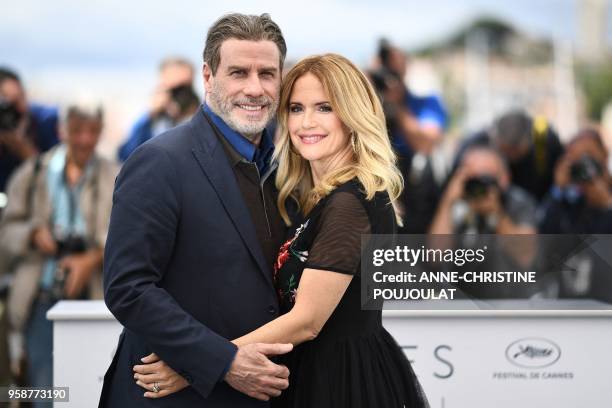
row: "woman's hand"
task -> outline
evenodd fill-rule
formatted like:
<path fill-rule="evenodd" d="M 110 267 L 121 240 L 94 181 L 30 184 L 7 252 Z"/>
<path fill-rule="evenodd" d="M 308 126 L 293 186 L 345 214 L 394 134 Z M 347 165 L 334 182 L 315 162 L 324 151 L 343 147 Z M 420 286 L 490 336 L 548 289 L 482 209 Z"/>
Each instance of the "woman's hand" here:
<path fill-rule="evenodd" d="M 183 389 L 189 385 L 187 381 L 170 367 L 155 354 L 153 353 L 141 359 L 144 364 L 134 366 L 134 377 L 136 384 L 148 391 L 144 393 L 144 397 L 151 398 L 158 398 L 167 396 Z"/>

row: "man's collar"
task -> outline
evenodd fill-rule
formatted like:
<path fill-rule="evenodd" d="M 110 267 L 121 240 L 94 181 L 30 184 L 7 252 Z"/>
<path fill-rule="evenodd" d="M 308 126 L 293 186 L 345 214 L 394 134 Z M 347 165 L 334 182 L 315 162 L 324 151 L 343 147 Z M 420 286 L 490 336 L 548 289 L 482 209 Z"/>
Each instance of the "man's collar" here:
<path fill-rule="evenodd" d="M 243 136 L 232 128 L 205 103 L 204 102 L 203 107 L 205 113 L 209 116 L 216 127 L 218 128 L 222 135 L 242 157 L 249 161 L 253 161 L 254 155 L 255 157 L 256 146 Z"/>
<path fill-rule="evenodd" d="M 250 162 L 255 162 L 262 173 L 266 168 L 274 149 L 274 145 L 267 129 L 263 129 L 259 148 L 249 141 L 249 140 L 226 124 L 224 120 L 218 115 L 204 102 L 203 110 L 220 132 L 224 138 L 241 157 Z"/>

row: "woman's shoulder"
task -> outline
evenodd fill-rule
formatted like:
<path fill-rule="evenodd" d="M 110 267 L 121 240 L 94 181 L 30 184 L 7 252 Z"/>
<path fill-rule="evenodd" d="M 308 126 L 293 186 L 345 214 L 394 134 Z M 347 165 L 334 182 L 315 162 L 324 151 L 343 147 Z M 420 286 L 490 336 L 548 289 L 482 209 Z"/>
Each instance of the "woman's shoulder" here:
<path fill-rule="evenodd" d="M 358 178 L 354 178 L 336 187 L 330 194 L 330 201 L 343 201 L 339 197 L 334 200 L 334 195 L 345 196 L 344 200 L 349 200 L 348 195 L 342 193 L 348 193 L 355 197 L 367 210 L 379 207 L 385 207 L 390 205 L 391 201 L 387 191 L 379 191 L 375 193 L 374 197 L 368 200 L 366 189 Z"/>
<path fill-rule="evenodd" d="M 366 197 L 365 190 L 359 180 L 355 179 L 353 179 L 336 186 L 324 199 L 323 207 L 329 208 L 332 207 L 342 207 L 346 206 L 357 207 L 366 207 Z"/>
<path fill-rule="evenodd" d="M 340 185 L 331 193 L 327 204 L 328 210 L 333 209 L 336 214 L 351 212 L 354 218 L 358 213 L 365 217 L 371 226 L 373 232 L 378 233 L 391 233 L 396 230 L 395 212 L 389 195 L 387 191 L 377 191 L 374 196 L 368 199 L 366 190 L 362 183 L 356 178 Z M 351 222 L 355 219 L 351 217 Z"/>
<path fill-rule="evenodd" d="M 365 200 L 366 198 L 365 189 L 361 182 L 356 177 L 350 180 L 338 185 L 335 189 L 330 192 L 330 197 L 334 197 L 332 196 L 343 193 L 349 193 L 361 200 L 361 199 Z"/>

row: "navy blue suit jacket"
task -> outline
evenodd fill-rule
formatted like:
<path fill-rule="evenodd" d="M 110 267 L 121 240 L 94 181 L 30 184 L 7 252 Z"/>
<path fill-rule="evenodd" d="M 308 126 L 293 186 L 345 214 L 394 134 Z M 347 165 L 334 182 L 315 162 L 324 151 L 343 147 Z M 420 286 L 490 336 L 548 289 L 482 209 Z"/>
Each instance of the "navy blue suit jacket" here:
<path fill-rule="evenodd" d="M 269 405 L 235 391 L 223 381 L 223 374 L 235 355 L 236 347 L 228 341 L 251 331 L 278 316 L 278 304 L 272 281 L 272 267 L 266 264 L 251 217 L 223 148 L 200 108 L 191 121 L 151 140 L 139 147 L 126 162 L 116 181 L 109 233 L 105 250 L 104 280 L 106 305 L 124 327 L 114 359 L 106 375 L 100 405 L 106 407 L 262 407 Z M 166 398 L 148 399 L 143 397 L 144 390 L 134 383 L 132 367 L 153 351 L 189 381 L 191 386 Z"/>

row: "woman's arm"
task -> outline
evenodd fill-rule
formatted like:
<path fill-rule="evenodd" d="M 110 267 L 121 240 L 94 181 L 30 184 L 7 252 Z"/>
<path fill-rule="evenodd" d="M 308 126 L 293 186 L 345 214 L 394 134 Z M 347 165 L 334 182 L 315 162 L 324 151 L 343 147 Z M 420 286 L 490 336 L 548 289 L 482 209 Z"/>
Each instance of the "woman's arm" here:
<path fill-rule="evenodd" d="M 305 269 L 301 277 L 297 291 L 296 302 L 291 311 L 247 334 L 234 340 L 233 343 L 239 346 L 252 343 L 291 343 L 295 345 L 316 338 L 320 331 L 335 309 L 354 276 L 341 273 L 312 269 Z"/>
<path fill-rule="evenodd" d="M 236 345 L 241 346 L 254 343 L 261 344 L 290 343 L 294 345 L 316 338 L 344 295 L 353 277 L 350 272 L 359 269 L 361 235 L 370 233 L 369 218 L 360 200 L 351 192 L 341 192 L 334 195 L 326 205 L 321 223 L 328 226 L 321 228 L 309 252 L 308 262 L 314 265 L 324 265 L 330 269 L 347 271 L 346 274 L 330 271 L 323 267 L 316 269 L 307 268 L 303 272 L 298 285 L 295 305 L 290 312 L 233 341 Z M 150 391 L 154 389 L 149 380 L 153 378 L 162 379 L 155 374 L 149 377 L 139 375 L 149 371 L 147 365 L 136 366 L 137 380 L 141 380 L 142 386 Z M 171 382 L 178 376 L 172 369 L 160 361 L 154 373 L 163 373 L 164 380 Z M 170 372 L 170 377 L 165 376 Z M 160 383 L 163 390 L 164 384 Z"/>
<path fill-rule="evenodd" d="M 291 343 L 295 345 L 316 338 L 318 334 L 335 309 L 354 276 L 335 272 L 312 269 L 305 269 L 300 280 L 297 292 L 296 303 L 291 311 L 247 334 L 232 341 L 239 347 L 252 343 Z M 160 398 L 181 390 L 189 385 L 184 378 L 153 353 L 143 359 L 143 364 L 134 366 L 136 383 L 147 391 L 144 396 L 148 398 Z M 160 386 L 160 392 L 154 392 L 154 385 Z"/>

